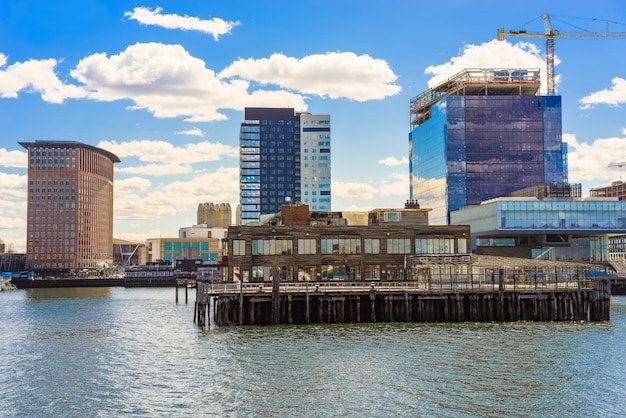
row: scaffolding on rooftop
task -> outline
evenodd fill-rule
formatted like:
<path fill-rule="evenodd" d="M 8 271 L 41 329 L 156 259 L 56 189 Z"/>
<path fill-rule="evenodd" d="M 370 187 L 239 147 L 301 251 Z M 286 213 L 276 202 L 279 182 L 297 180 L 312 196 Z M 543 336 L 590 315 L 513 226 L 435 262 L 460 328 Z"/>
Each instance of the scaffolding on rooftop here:
<path fill-rule="evenodd" d="M 430 119 L 430 108 L 443 98 L 449 96 L 467 96 L 471 95 L 478 96 L 498 95 L 512 96 L 516 95 L 531 96 L 536 95 L 540 86 L 540 70 L 524 68 L 472 68 L 461 71 L 445 81 L 423 93 L 411 99 L 410 103 L 411 125 L 411 130 Z"/>

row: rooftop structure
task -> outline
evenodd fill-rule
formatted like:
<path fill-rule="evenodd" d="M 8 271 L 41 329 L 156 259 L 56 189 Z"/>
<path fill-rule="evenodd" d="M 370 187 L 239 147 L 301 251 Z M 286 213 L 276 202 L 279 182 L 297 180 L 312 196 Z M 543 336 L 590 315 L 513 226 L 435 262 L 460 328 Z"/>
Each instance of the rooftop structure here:
<path fill-rule="evenodd" d="M 590 197 L 614 197 L 620 200 L 625 200 L 626 194 L 626 183 L 619 181 L 614 181 L 608 186 L 603 186 L 591 189 L 590 192 Z"/>
<path fill-rule="evenodd" d="M 540 74 L 539 69 L 465 69 L 429 90 L 411 99 L 411 129 L 426 121 L 430 118 L 430 108 L 444 97 L 449 96 L 492 96 L 496 95 L 513 96 L 535 96 L 540 89 Z"/>

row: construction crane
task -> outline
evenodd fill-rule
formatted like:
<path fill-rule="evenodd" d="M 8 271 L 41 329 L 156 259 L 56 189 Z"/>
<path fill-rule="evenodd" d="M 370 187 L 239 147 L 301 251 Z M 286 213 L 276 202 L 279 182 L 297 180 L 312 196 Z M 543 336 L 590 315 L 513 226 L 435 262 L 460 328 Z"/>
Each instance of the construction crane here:
<path fill-rule="evenodd" d="M 502 28 L 497 28 L 497 39 L 502 42 L 505 37 L 509 36 L 539 38 L 546 38 L 546 43 L 547 91 L 548 95 L 555 95 L 554 74 L 554 38 L 626 38 L 626 32 L 594 32 L 590 31 L 572 32 L 562 32 L 558 30 L 553 30 L 548 13 L 542 15 L 544 26 L 544 33 L 529 33 L 525 30 L 513 31 L 511 30 L 507 32 Z"/>

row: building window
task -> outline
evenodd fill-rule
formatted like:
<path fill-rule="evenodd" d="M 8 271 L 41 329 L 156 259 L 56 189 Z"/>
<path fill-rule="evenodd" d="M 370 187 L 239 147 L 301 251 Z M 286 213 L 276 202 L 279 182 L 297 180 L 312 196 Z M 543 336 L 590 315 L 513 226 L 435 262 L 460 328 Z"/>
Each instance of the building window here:
<path fill-rule="evenodd" d="M 387 254 L 411 254 L 411 244 L 410 239 L 406 239 L 389 238 L 387 241 Z"/>
<path fill-rule="evenodd" d="M 267 266 L 253 266 L 252 269 L 252 281 L 255 282 L 271 281 L 271 267 Z"/>
<path fill-rule="evenodd" d="M 245 245 L 246 241 L 244 240 L 233 240 L 233 244 L 232 253 L 234 255 L 245 255 Z"/>
<path fill-rule="evenodd" d="M 365 265 L 364 268 L 364 279 L 367 280 L 380 280 L 380 274 L 381 272 L 380 265 Z"/>
<path fill-rule="evenodd" d="M 399 222 L 401 219 L 401 214 L 398 212 L 384 212 L 384 221 L 387 222 Z"/>
<path fill-rule="evenodd" d="M 419 238 L 415 240 L 415 254 L 454 254 L 454 238 Z"/>
<path fill-rule="evenodd" d="M 380 252 L 380 239 L 364 239 L 364 252 L 367 254 L 379 254 Z"/>
<path fill-rule="evenodd" d="M 298 242 L 298 254 L 316 254 L 316 239 L 299 239 Z"/>
<path fill-rule="evenodd" d="M 461 254 L 465 254 L 468 252 L 467 245 L 467 238 L 457 239 L 457 247 L 458 245 L 457 253 Z"/>
<path fill-rule="evenodd" d="M 334 238 L 330 239 L 321 239 L 321 254 L 360 254 L 361 250 L 360 246 L 362 241 L 358 238 Z"/>
<path fill-rule="evenodd" d="M 293 254 L 293 240 L 290 238 L 265 238 L 263 239 L 254 239 L 252 242 L 252 255 L 289 255 Z"/>
<path fill-rule="evenodd" d="M 316 266 L 299 266 L 298 269 L 298 281 L 314 281 L 318 280 L 318 275 L 320 275 L 320 273 L 318 273 L 318 267 Z"/>

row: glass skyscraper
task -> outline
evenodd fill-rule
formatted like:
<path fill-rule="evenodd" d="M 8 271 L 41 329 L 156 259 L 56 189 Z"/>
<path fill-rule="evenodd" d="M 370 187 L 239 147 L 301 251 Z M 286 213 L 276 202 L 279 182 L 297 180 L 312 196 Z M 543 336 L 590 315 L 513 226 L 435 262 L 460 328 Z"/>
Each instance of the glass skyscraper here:
<path fill-rule="evenodd" d="M 331 138 L 330 115 L 314 115 L 307 113 L 295 113 L 293 108 L 245 108 L 244 117 L 240 132 L 240 216 L 242 225 L 259 221 L 262 215 L 280 212 L 284 203 L 305 203 L 314 211 L 331 211 L 331 155 L 330 148 Z"/>
<path fill-rule="evenodd" d="M 560 96 L 537 96 L 539 85 L 539 70 L 512 69 L 508 70 L 481 69 L 465 71 L 411 100 L 411 131 L 409 135 L 410 170 L 410 199 L 419 200 L 422 206 L 432 208 L 430 224 L 448 224 L 450 211 L 508 194 L 517 190 L 538 185 L 567 182 L 566 147 L 562 140 Z"/>

